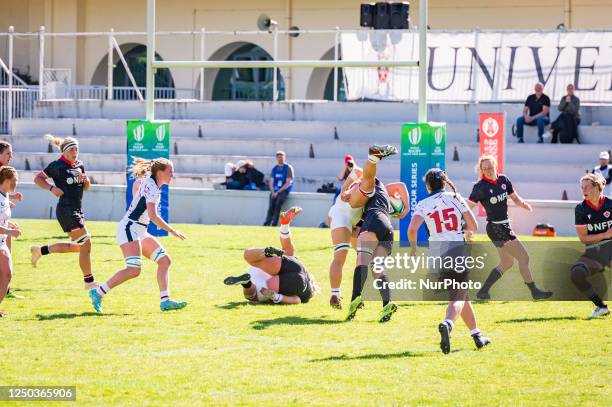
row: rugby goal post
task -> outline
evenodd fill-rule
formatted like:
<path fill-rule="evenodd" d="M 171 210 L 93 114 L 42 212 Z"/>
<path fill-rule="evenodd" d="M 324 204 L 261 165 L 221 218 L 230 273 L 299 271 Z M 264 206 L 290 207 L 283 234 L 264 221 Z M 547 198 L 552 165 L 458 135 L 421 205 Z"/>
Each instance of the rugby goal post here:
<path fill-rule="evenodd" d="M 404 60 L 390 61 L 377 61 L 373 60 L 359 61 L 337 60 L 293 60 L 257 61 L 155 61 L 155 38 L 156 34 L 155 23 L 155 0 L 147 0 L 147 45 L 146 68 L 146 121 L 155 121 L 154 93 L 155 89 L 154 75 L 155 69 L 162 68 L 288 68 L 342 68 L 346 67 L 361 68 L 384 67 L 419 67 L 419 79 L 418 122 L 427 123 L 427 95 L 426 82 L 427 66 L 426 62 L 427 50 L 427 42 L 428 0 L 419 0 L 419 61 Z"/>

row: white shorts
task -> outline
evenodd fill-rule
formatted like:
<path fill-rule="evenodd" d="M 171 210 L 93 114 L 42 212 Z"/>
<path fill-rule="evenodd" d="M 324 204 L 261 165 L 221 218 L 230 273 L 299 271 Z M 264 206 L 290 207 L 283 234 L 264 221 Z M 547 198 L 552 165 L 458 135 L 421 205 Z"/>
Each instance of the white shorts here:
<path fill-rule="evenodd" d="M 135 241 L 141 241 L 151 236 L 147 230 L 147 225 L 130 220 L 122 220 L 117 224 L 116 235 L 116 240 L 119 245 L 123 245 L 125 243 Z"/>
<path fill-rule="evenodd" d="M 331 219 L 330 229 L 333 230 L 339 228 L 345 228 L 351 230 L 359 221 L 363 213 L 363 208 L 352 208 L 349 203 L 343 201 L 338 197 L 334 205 L 330 208 L 328 215 Z"/>
<path fill-rule="evenodd" d="M 255 287 L 257 295 L 257 300 L 261 302 L 266 300 L 263 296 L 260 291 L 263 288 L 268 288 L 267 281 L 273 277 L 273 276 L 260 269 L 256 267 L 251 266 L 248 271 L 251 278 L 251 282 Z"/>

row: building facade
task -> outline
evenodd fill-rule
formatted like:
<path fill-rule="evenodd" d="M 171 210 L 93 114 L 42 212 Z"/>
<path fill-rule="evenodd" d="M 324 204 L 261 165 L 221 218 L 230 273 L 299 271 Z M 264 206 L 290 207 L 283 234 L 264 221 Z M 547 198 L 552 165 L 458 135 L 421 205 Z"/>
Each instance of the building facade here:
<path fill-rule="evenodd" d="M 159 34 L 157 38 L 158 58 L 177 60 L 205 59 L 210 60 L 287 59 L 333 59 L 336 40 L 335 29 L 359 29 L 359 8 L 361 0 L 235 0 L 231 3 L 203 0 L 157 0 L 157 30 L 163 32 L 192 32 L 196 34 L 170 35 Z M 136 34 L 124 35 L 119 33 L 137 33 L 146 31 L 146 0 L 1 0 L 0 31 L 7 31 L 10 25 L 19 33 L 36 33 L 43 25 L 47 33 L 100 32 L 98 36 L 45 36 L 44 67 L 69 70 L 71 83 L 83 85 L 106 85 L 108 81 L 109 36 L 102 34 L 113 29 L 117 34 L 115 38 L 138 85 L 144 85 L 145 36 Z M 469 29 L 555 29 L 561 25 L 571 29 L 609 29 L 612 12 L 612 0 L 542 0 L 538 2 L 524 0 L 506 1 L 467 0 L 459 2 L 451 0 L 429 0 L 429 24 L 432 29 L 450 30 Z M 272 70 L 222 70 L 211 69 L 204 72 L 204 98 L 216 100 L 231 99 L 271 99 Z M 331 99 L 333 94 L 333 76 L 330 69 L 300 69 L 280 70 L 278 78 L 279 98 L 304 99 Z M 14 37 L 14 67 L 21 77 L 38 82 L 40 41 L 36 35 Z M 157 73 L 157 86 L 178 89 L 171 96 L 184 97 L 200 97 L 200 69 L 173 69 Z M 279 34 L 275 42 L 275 35 L 261 29 L 261 22 L 267 18 L 278 21 L 278 29 L 329 30 L 328 33 L 304 33 L 297 36 Z M 130 86 L 129 78 L 117 54 L 113 52 L 113 81 L 116 86 Z M 410 16 L 411 25 L 418 25 L 419 1 L 411 3 Z M 7 39 L 0 36 L 0 56 L 6 63 Z M 249 35 L 236 35 L 232 31 L 251 31 Z M 342 80 L 339 92 L 342 99 Z"/>

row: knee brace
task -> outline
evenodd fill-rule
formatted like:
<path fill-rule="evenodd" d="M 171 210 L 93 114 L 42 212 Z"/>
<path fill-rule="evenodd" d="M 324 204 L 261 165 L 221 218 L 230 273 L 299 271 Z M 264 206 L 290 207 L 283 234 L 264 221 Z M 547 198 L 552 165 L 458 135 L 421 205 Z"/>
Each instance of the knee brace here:
<path fill-rule="evenodd" d="M 164 248 L 160 246 L 151 254 L 150 258 L 153 262 L 158 263 L 163 257 L 167 256 L 167 253 Z"/>
<path fill-rule="evenodd" d="M 71 241 L 71 243 L 81 246 L 87 242 L 90 238 L 91 236 L 87 233 L 83 235 L 82 236 Z"/>
<path fill-rule="evenodd" d="M 374 250 L 370 248 L 366 247 L 357 247 L 357 254 L 361 254 L 362 253 L 367 254 L 371 256 L 373 256 L 374 252 Z"/>
<path fill-rule="evenodd" d="M 366 197 L 371 198 L 374 196 L 375 192 L 375 190 L 373 190 L 370 192 L 366 192 L 361 189 L 361 184 L 359 184 L 358 189 L 360 193 Z"/>
<path fill-rule="evenodd" d="M 140 256 L 130 256 L 125 258 L 125 261 L 126 267 L 133 268 L 141 268 L 142 264 L 142 261 Z"/>
<path fill-rule="evenodd" d="M 341 243 L 334 246 L 334 253 L 342 251 L 349 251 L 351 247 L 350 243 Z"/>

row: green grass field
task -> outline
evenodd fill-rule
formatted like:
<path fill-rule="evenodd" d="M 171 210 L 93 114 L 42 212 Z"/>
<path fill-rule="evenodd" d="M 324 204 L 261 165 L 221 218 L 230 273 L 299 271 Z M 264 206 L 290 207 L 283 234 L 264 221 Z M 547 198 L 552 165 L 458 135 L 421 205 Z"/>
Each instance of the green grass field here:
<path fill-rule="evenodd" d="M 329 308 L 327 269 L 331 257 L 329 230 L 293 228 L 293 236 L 300 257 L 321 284 L 322 294 L 307 304 L 295 306 L 250 305 L 242 297 L 240 288 L 223 286 L 223 277 L 247 270 L 241 256 L 243 248 L 278 244 L 277 228 L 189 225 L 178 227 L 190 238 L 183 242 L 170 237 L 162 240 L 174 260 L 171 275 L 171 296 L 191 303 L 184 311 L 160 313 L 154 264 L 147 261 L 141 276 L 112 291 L 104 300 L 104 315 L 94 314 L 82 283 L 76 255 L 55 255 L 42 258 L 36 270 L 29 265 L 29 247 L 63 237 L 56 221 L 21 220 L 23 235 L 14 245 L 14 286 L 26 300 L 5 300 L 0 306 L 9 316 L 0 320 L 0 385 L 77 385 L 77 403 L 89 405 L 333 405 L 610 405 L 612 337 L 611 319 L 585 320 L 593 305 L 586 302 L 528 302 L 475 304 L 481 330 L 494 341 L 492 345 L 478 352 L 461 321 L 453 332 L 453 352 L 445 356 L 439 351 L 437 325 L 444 315 L 444 303 L 400 303 L 399 311 L 387 325 L 375 322 L 380 303 L 370 301 L 351 324 L 342 322 L 345 312 Z M 93 258 L 96 278 L 103 281 L 124 265 L 114 239 L 115 223 L 89 222 L 94 239 Z M 343 296 L 349 297 L 355 256 L 351 254 L 345 269 Z"/>

